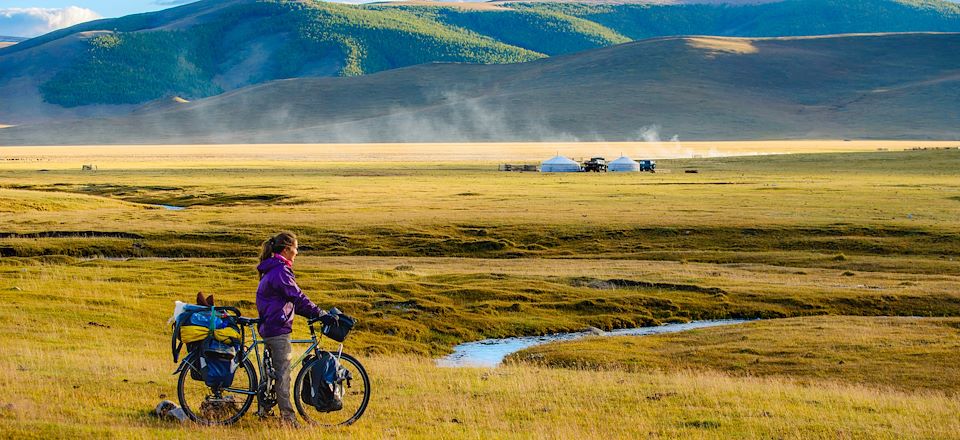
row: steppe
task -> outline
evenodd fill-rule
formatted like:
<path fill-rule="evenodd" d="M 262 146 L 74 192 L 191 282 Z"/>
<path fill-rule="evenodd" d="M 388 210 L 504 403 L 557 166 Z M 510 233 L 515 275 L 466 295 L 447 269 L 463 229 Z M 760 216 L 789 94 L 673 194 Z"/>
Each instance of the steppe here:
<path fill-rule="evenodd" d="M 235 436 L 381 438 L 960 438 L 960 370 L 951 356 L 960 348 L 960 173 L 960 142 L 827 140 L 796 142 L 296 145 L 0 147 L 0 325 L 0 437 L 21 438 L 221 438 Z M 150 416 L 156 402 L 176 395 L 167 321 L 175 300 L 190 301 L 198 290 L 254 315 L 256 248 L 266 236 L 283 228 L 299 233 L 302 253 L 294 267 L 301 287 L 320 305 L 341 307 L 361 322 L 344 348 L 365 362 L 373 379 L 372 405 L 356 425 L 330 431 L 277 429 L 277 422 L 248 416 L 236 427 L 177 426 Z M 433 361 L 461 342 L 497 337 L 650 325 L 713 318 L 762 319 L 748 324 L 652 337 L 593 339 L 535 348 L 496 368 L 438 368 Z M 595 155 L 658 159 L 657 173 L 556 174 L 497 172 L 499 163 L 534 163 L 559 153 L 579 159 Z"/>

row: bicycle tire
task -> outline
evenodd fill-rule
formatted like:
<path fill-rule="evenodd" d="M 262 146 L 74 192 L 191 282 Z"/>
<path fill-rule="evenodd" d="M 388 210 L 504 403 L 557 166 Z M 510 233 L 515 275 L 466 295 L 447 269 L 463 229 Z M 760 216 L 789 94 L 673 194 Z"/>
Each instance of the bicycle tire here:
<path fill-rule="evenodd" d="M 196 389 L 200 390 L 205 386 L 207 390 L 211 390 L 201 381 L 196 381 L 190 378 L 191 367 L 188 365 L 181 370 L 178 380 L 177 390 L 179 403 L 185 414 L 193 421 L 197 423 L 209 425 L 229 425 L 235 423 L 248 411 L 252 404 L 258 387 L 257 375 L 253 365 L 249 359 L 245 359 L 238 372 L 241 367 L 246 375 L 248 383 L 244 390 L 253 392 L 253 394 L 230 393 L 233 395 L 238 395 L 245 396 L 245 399 L 234 415 L 224 420 L 213 420 L 203 417 L 197 413 L 185 395 L 185 389 L 188 383 L 194 383 Z M 239 388 L 235 377 L 234 385 L 229 388 L 236 389 L 244 389 Z"/>
<path fill-rule="evenodd" d="M 363 385 L 361 402 L 355 411 L 347 418 L 337 423 L 327 423 L 317 414 L 340 414 L 340 411 L 324 413 L 315 410 L 300 399 L 304 380 L 314 363 L 321 361 L 317 358 L 302 367 L 295 380 L 293 398 L 299 414 L 310 424 L 327 427 L 344 426 L 352 424 L 362 416 L 370 400 L 371 387 L 369 377 L 365 369 L 357 359 L 345 353 L 341 353 L 339 362 L 354 374 L 353 383 L 358 381 Z M 352 390 L 349 395 L 353 396 L 358 393 Z M 347 397 L 343 405 L 347 407 Z M 330 418 L 338 419 L 339 417 L 334 416 Z"/>

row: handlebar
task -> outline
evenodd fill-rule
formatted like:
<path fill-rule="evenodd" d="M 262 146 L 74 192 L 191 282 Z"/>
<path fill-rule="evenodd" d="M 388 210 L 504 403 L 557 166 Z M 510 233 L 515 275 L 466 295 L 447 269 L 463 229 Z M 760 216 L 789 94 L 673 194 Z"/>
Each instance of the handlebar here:
<path fill-rule="evenodd" d="M 325 316 L 327 315 L 321 315 L 316 317 L 307 319 L 307 323 L 310 325 L 320 322 L 321 322 L 321 317 Z"/>

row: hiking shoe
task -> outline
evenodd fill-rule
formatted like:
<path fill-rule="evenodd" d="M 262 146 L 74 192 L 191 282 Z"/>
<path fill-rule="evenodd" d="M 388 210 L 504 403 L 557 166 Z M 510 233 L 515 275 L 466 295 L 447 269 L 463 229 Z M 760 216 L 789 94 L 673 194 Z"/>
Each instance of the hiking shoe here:
<path fill-rule="evenodd" d="M 281 418 L 280 423 L 282 427 L 294 429 L 299 429 L 304 426 L 295 418 Z"/>

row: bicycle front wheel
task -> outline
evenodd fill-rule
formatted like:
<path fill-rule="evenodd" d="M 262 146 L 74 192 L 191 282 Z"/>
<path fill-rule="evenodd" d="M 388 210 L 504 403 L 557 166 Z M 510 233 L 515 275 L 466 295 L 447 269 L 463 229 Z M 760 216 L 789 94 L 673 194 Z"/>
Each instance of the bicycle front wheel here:
<path fill-rule="evenodd" d="M 257 376 L 252 363 L 247 359 L 237 367 L 231 387 L 219 389 L 213 389 L 205 384 L 202 380 L 195 380 L 191 378 L 191 370 L 194 376 L 198 376 L 198 371 L 192 360 L 187 359 L 188 365 L 182 369 L 178 381 L 178 399 L 185 414 L 192 420 L 198 423 L 213 425 L 229 425 L 239 420 L 250 407 L 257 392 Z"/>
<path fill-rule="evenodd" d="M 340 361 L 341 365 L 349 371 L 352 378 L 349 385 L 344 382 L 343 407 L 340 411 L 323 412 L 319 411 L 301 398 L 305 380 L 315 363 L 321 362 L 319 358 L 315 358 L 301 369 L 295 381 L 293 398 L 299 414 L 308 422 L 315 425 L 330 427 L 341 425 L 349 425 L 355 422 L 364 412 L 369 402 L 370 396 L 370 381 L 366 371 L 359 361 L 347 354 L 341 354 Z"/>

